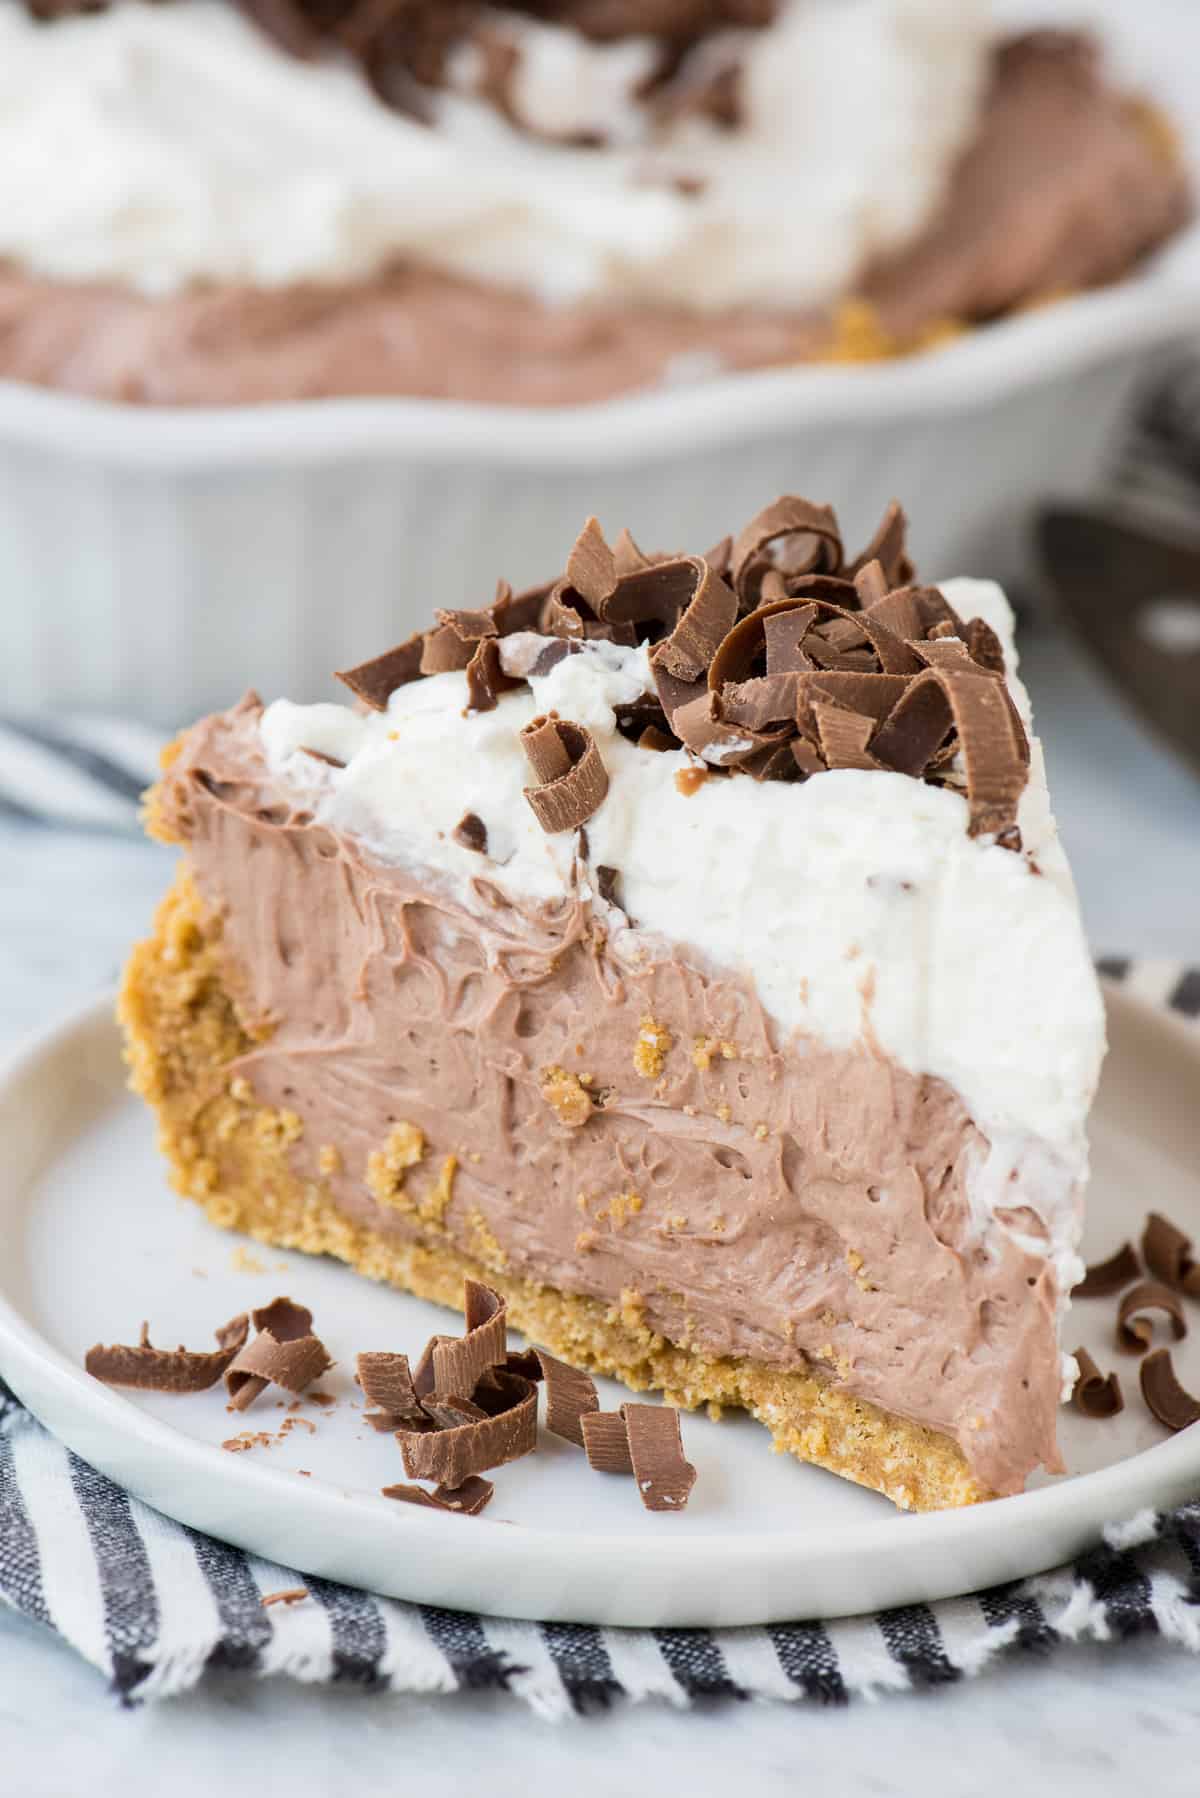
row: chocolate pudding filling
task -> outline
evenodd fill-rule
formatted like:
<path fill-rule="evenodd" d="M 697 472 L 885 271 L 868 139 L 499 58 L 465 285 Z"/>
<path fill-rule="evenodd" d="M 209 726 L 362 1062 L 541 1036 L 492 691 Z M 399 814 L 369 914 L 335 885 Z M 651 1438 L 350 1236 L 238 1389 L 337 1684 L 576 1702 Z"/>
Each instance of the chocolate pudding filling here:
<path fill-rule="evenodd" d="M 187 735 L 159 796 L 163 824 L 186 845 L 194 881 L 221 929 L 226 982 L 249 1033 L 266 1038 L 226 1071 L 247 1081 L 257 1102 L 302 1121 L 289 1160 L 303 1180 L 323 1180 L 347 1217 L 396 1238 L 436 1232 L 467 1253 L 489 1239 L 514 1271 L 563 1291 L 615 1302 L 635 1292 L 650 1327 L 674 1342 L 783 1369 L 813 1368 L 846 1391 L 954 1438 L 983 1487 L 1016 1492 L 1037 1465 L 1061 1471 L 1054 1432 L 1060 1385 L 1054 1267 L 1030 1248 L 1028 1218 L 982 1240 L 967 1189 L 989 1146 L 956 1094 L 941 1080 L 911 1074 L 871 1046 L 869 1024 L 860 1047 L 836 1051 L 800 1033 L 782 1041 L 745 973 L 711 967 L 690 945 L 656 944 L 638 958 L 613 953 L 598 909 L 578 895 L 543 906 L 512 899 L 481 872 L 469 912 L 437 877 L 381 865 L 353 837 L 314 823 L 266 771 L 253 703 L 203 722 Z"/>

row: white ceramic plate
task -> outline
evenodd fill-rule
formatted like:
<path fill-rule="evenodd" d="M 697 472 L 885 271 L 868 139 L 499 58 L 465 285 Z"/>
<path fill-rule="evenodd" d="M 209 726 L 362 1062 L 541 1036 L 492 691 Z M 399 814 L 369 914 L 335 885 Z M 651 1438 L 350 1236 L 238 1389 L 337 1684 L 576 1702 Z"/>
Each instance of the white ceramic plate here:
<path fill-rule="evenodd" d="M 909 1518 L 877 1496 L 770 1452 L 765 1432 L 746 1418 L 683 1418 L 684 1445 L 700 1476 L 685 1516 L 646 1514 L 629 1482 L 593 1475 L 578 1450 L 544 1433 L 537 1454 L 496 1473 L 497 1494 L 486 1516 L 470 1520 L 411 1509 L 377 1496 L 380 1485 L 404 1476 L 394 1442 L 365 1426 L 352 1376 L 355 1352 L 372 1347 L 417 1351 L 447 1313 L 364 1281 L 339 1265 L 245 1244 L 210 1227 L 196 1207 L 169 1193 L 148 1113 L 124 1092 L 117 1031 L 104 1004 L 83 1013 L 22 1055 L 0 1081 L 0 1231 L 0 1373 L 43 1422 L 81 1456 L 167 1514 L 280 1563 L 394 1596 L 516 1616 L 631 1625 L 728 1625 L 853 1612 L 939 1598 L 1046 1569 L 1084 1548 L 1108 1522 L 1200 1491 L 1200 1426 L 1169 1440 L 1140 1404 L 1136 1362 L 1112 1350 L 1112 1302 L 1079 1303 L 1069 1333 L 1124 1378 L 1128 1408 L 1115 1424 L 1088 1423 L 1065 1410 L 1061 1436 L 1071 1475 L 1014 1498 L 963 1511 Z M 1200 1239 L 1200 1033 L 1124 991 L 1110 992 L 1112 1048 L 1094 1125 L 1095 1173 L 1087 1250 L 1096 1259 L 1139 1230 L 1145 1208 L 1155 1204 Z M 308 1303 L 338 1364 L 322 1385 L 337 1401 L 289 1412 L 268 1396 L 239 1418 L 225 1413 L 222 1389 L 186 1398 L 111 1392 L 82 1372 L 83 1351 L 96 1340 L 134 1340 L 143 1316 L 157 1341 L 203 1347 L 223 1319 L 282 1291 Z M 1175 1355 L 1184 1383 L 1200 1388 L 1200 1328 Z M 224 1453 L 218 1444 L 246 1429 L 273 1439 L 242 1453 Z"/>

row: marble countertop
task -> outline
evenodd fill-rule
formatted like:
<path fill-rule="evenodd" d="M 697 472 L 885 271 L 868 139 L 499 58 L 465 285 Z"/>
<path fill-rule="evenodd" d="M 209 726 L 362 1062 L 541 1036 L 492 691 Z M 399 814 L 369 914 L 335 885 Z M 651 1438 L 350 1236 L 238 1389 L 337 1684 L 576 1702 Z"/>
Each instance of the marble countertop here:
<path fill-rule="evenodd" d="M 0 1791 L 22 1798 L 207 1796 L 236 1767 L 237 1784 L 263 1798 L 303 1798 L 405 1787 L 453 1793 L 481 1775 L 497 1798 L 561 1790 L 566 1781 L 584 1798 L 644 1782 L 696 1792 L 818 1793 L 850 1798 L 949 1792 L 956 1798 L 994 1798 L 1013 1789 L 1060 1798 L 1115 1793 L 1135 1779 L 1167 1798 L 1196 1791 L 1194 1745 L 1200 1725 L 1200 1661 L 1151 1641 L 1064 1651 L 1047 1664 L 1014 1661 L 952 1692 L 896 1697 L 835 1712 L 797 1705 L 726 1706 L 681 1714 L 657 1705 L 551 1726 L 495 1696 L 406 1700 L 212 1676 L 202 1691 L 168 1705 L 122 1712 L 90 1669 L 37 1628 L 0 1612 Z M 1098 951 L 1200 959 L 1200 785 L 1142 733 L 1056 633 L 1043 624 L 1025 639 L 1025 668 L 1044 735 L 1058 817 L 1073 861 L 1092 942 Z M 143 929 L 168 876 L 169 853 L 150 844 L 0 824 L 0 1049 L 111 984 L 128 942 Z"/>

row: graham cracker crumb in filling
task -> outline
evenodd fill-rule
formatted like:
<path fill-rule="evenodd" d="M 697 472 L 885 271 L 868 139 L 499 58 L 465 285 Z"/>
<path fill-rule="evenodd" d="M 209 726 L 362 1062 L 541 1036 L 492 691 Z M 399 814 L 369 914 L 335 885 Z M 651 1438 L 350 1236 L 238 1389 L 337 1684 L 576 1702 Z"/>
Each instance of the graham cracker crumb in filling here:
<path fill-rule="evenodd" d="M 586 1123 L 592 1114 L 593 1101 L 584 1087 L 591 1082 L 591 1076 L 575 1076 L 560 1066 L 553 1066 L 544 1070 L 541 1088 L 542 1096 L 555 1113 L 561 1123 L 570 1128 L 577 1128 Z"/>
<path fill-rule="evenodd" d="M 648 1014 L 642 1019 L 639 1034 L 634 1047 L 633 1060 L 635 1071 L 644 1079 L 657 1080 L 663 1074 L 666 1057 L 670 1052 L 674 1043 L 673 1035 Z"/>
<path fill-rule="evenodd" d="M 419 1164 L 425 1152 L 425 1140 L 422 1130 L 408 1122 L 400 1122 L 392 1130 L 382 1150 L 374 1151 L 367 1159 L 366 1184 L 373 1197 L 385 1204 L 406 1208 L 408 1203 L 405 1196 L 404 1177 L 407 1170 Z"/>
<path fill-rule="evenodd" d="M 695 1040 L 692 1053 L 693 1065 L 702 1073 L 710 1070 L 715 1059 L 719 1058 L 728 1061 L 736 1059 L 738 1055 L 737 1045 L 729 1041 L 699 1035 Z"/>

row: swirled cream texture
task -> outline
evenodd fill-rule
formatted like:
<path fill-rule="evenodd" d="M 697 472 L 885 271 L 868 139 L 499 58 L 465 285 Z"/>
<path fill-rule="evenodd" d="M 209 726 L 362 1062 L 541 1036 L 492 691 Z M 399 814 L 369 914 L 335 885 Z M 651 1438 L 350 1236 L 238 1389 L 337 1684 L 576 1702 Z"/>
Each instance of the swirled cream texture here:
<path fill-rule="evenodd" d="M 649 39 L 597 46 L 559 28 L 505 14 L 504 27 L 522 50 L 516 107 L 557 133 L 608 127 L 604 147 L 584 149 L 523 134 L 473 93 L 469 58 L 461 59 L 453 89 L 435 97 L 433 129 L 382 106 L 353 67 L 290 59 L 222 0 L 177 0 L 164 8 L 126 0 L 107 11 L 39 26 L 17 5 L 0 6 L 0 260 L 54 280 L 112 282 L 155 295 L 210 281 L 271 287 L 363 280 L 400 259 L 529 292 L 541 300 L 631 300 L 714 310 L 745 304 L 781 309 L 820 305 L 844 290 L 867 263 L 910 242 L 931 219 L 978 118 L 990 44 L 979 0 L 786 0 L 775 24 L 741 42 L 743 123 L 733 133 L 695 116 L 657 127 L 628 98 L 654 54 Z"/>

